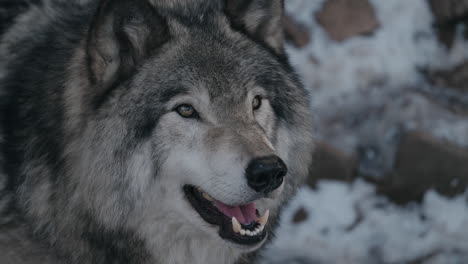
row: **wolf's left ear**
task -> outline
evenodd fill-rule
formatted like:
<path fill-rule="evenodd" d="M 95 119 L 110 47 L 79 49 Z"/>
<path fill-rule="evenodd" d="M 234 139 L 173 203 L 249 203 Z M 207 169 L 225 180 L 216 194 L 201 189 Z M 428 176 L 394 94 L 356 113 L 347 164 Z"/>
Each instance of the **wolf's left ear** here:
<path fill-rule="evenodd" d="M 88 33 L 87 50 L 89 71 L 91 76 L 91 80 L 101 91 L 96 92 L 103 92 L 116 82 L 129 77 L 136 68 L 160 46 L 168 40 L 169 36 L 166 21 L 158 14 L 153 6 L 146 0 L 101 0 L 98 8 Z"/>
<path fill-rule="evenodd" d="M 225 0 L 225 10 L 226 14 L 230 19 L 233 26 L 244 30 L 253 38 L 266 44 L 279 54 L 284 52 L 283 14 L 284 12 L 284 0 Z"/>

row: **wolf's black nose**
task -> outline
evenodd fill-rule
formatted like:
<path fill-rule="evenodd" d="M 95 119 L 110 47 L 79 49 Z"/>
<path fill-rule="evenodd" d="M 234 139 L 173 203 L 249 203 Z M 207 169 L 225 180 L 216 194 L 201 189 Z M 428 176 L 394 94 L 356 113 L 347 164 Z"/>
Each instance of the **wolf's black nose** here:
<path fill-rule="evenodd" d="M 285 164 L 279 157 L 275 156 L 267 156 L 269 157 L 258 158 L 251 161 L 246 170 L 246 174 L 248 185 L 253 189 L 258 192 L 262 192 L 266 194 L 271 192 L 276 189 L 282 184 L 284 176 L 287 174 L 287 168 Z"/>

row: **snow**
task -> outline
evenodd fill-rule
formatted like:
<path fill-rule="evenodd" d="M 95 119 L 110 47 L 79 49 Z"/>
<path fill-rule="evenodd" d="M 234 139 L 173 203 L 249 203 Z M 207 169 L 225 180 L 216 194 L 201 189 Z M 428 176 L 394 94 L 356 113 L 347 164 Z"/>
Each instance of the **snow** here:
<path fill-rule="evenodd" d="M 394 205 L 383 197 L 376 194 L 373 186 L 362 181 L 357 181 L 351 185 L 332 181 L 322 181 L 315 190 L 303 188 L 283 213 L 280 228 L 277 234 L 277 238 L 263 253 L 263 263 L 333 263 L 410 263 L 422 259 L 426 264 L 439 263 L 465 263 L 468 256 L 468 192 L 464 195 L 451 199 L 443 197 L 434 192 L 427 193 L 422 203 L 403 206 Z M 294 214 L 302 208 L 306 210 L 308 217 L 304 222 L 293 223 Z"/>

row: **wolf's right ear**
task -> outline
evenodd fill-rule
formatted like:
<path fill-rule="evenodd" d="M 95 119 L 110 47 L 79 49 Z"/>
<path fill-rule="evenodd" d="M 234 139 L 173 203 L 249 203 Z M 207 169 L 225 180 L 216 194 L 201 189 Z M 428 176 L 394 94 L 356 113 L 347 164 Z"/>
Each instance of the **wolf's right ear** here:
<path fill-rule="evenodd" d="M 145 0 L 102 0 L 89 30 L 87 44 L 87 54 L 88 64 L 91 82 L 102 90 L 97 92 L 103 92 L 116 82 L 128 78 L 141 63 L 169 39 L 169 34 L 167 25 L 165 19 L 160 16 L 152 5 Z"/>

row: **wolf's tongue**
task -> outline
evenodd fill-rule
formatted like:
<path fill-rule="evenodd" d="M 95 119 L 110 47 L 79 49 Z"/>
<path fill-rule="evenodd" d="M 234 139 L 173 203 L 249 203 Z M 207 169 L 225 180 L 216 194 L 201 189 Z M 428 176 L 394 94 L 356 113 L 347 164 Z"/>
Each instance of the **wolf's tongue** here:
<path fill-rule="evenodd" d="M 230 218 L 235 217 L 242 224 L 249 224 L 255 221 L 256 219 L 256 209 L 254 203 L 251 203 L 239 206 L 230 206 L 218 201 L 215 201 L 215 205 L 217 209 Z"/>

